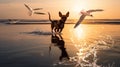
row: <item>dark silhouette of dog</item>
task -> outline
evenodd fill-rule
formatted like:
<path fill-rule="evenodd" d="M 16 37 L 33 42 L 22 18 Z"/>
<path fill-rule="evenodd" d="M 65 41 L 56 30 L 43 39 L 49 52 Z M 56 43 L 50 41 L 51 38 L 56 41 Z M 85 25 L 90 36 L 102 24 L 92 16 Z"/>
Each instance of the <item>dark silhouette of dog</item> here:
<path fill-rule="evenodd" d="M 55 33 L 55 35 L 52 35 L 51 38 L 51 42 L 55 44 L 54 45 L 58 47 L 61 51 L 61 56 L 60 54 L 59 60 L 62 61 L 62 59 L 67 58 L 65 59 L 69 59 L 69 56 L 67 52 L 65 47 L 65 43 L 61 35 L 58 35 L 58 37 Z M 51 51 L 51 46 L 50 49 Z"/>
<path fill-rule="evenodd" d="M 52 32 L 56 32 L 61 33 L 64 27 L 65 22 L 69 16 L 69 12 L 66 13 L 66 15 L 63 15 L 60 11 L 59 13 L 59 17 L 62 19 L 58 20 L 52 20 L 51 17 L 50 13 L 48 11 L 49 19 L 51 22 L 51 30 Z"/>

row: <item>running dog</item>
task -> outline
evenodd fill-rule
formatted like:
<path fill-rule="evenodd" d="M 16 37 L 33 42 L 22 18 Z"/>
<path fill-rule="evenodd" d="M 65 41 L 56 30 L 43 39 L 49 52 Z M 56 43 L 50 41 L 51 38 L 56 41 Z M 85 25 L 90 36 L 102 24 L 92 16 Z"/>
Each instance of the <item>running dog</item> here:
<path fill-rule="evenodd" d="M 69 12 L 66 13 L 66 15 L 62 15 L 61 11 L 60 13 L 59 11 L 59 17 L 62 19 L 58 20 L 52 20 L 51 17 L 50 13 L 48 11 L 49 19 L 51 22 L 51 30 L 53 34 L 54 30 L 56 32 L 61 33 L 64 27 L 65 22 L 69 16 Z"/>

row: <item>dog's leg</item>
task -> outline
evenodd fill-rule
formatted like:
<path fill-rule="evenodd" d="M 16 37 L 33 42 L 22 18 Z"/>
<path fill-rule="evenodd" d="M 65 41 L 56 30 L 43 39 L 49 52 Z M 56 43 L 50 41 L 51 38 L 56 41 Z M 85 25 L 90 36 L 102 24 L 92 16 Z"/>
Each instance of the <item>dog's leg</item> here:
<path fill-rule="evenodd" d="M 59 31 L 59 33 L 61 33 L 63 29 L 62 27 Z"/>
<path fill-rule="evenodd" d="M 60 33 L 61 33 L 64 27 L 64 23 L 63 22 L 60 26 L 59 34 Z"/>
<path fill-rule="evenodd" d="M 54 31 L 57 32 L 57 28 L 55 28 Z"/>
<path fill-rule="evenodd" d="M 55 31 L 59 32 L 59 28 Z"/>

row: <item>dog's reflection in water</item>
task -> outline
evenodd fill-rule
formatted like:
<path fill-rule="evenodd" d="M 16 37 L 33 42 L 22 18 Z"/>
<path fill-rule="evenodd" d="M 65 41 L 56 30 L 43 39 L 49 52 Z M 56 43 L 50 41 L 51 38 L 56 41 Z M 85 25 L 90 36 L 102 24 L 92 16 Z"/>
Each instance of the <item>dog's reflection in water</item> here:
<path fill-rule="evenodd" d="M 51 37 L 51 43 L 52 43 L 58 47 L 61 51 L 61 55 L 60 55 L 59 59 L 61 62 L 64 58 L 65 59 L 69 60 L 69 56 L 67 52 L 65 47 L 65 43 L 61 35 L 59 34 L 55 35 L 57 34 L 53 34 Z M 50 52 L 51 50 L 51 44 L 49 48 L 50 48 Z"/>

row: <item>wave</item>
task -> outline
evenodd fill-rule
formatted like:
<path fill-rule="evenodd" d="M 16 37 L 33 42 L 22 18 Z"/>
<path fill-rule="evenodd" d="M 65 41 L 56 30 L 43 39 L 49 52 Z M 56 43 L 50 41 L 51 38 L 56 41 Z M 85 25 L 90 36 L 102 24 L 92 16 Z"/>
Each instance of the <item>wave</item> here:
<path fill-rule="evenodd" d="M 52 35 L 52 32 L 47 31 L 49 32 L 45 31 L 33 31 L 31 32 L 24 32 L 22 33 L 28 34 L 41 35 Z"/>

